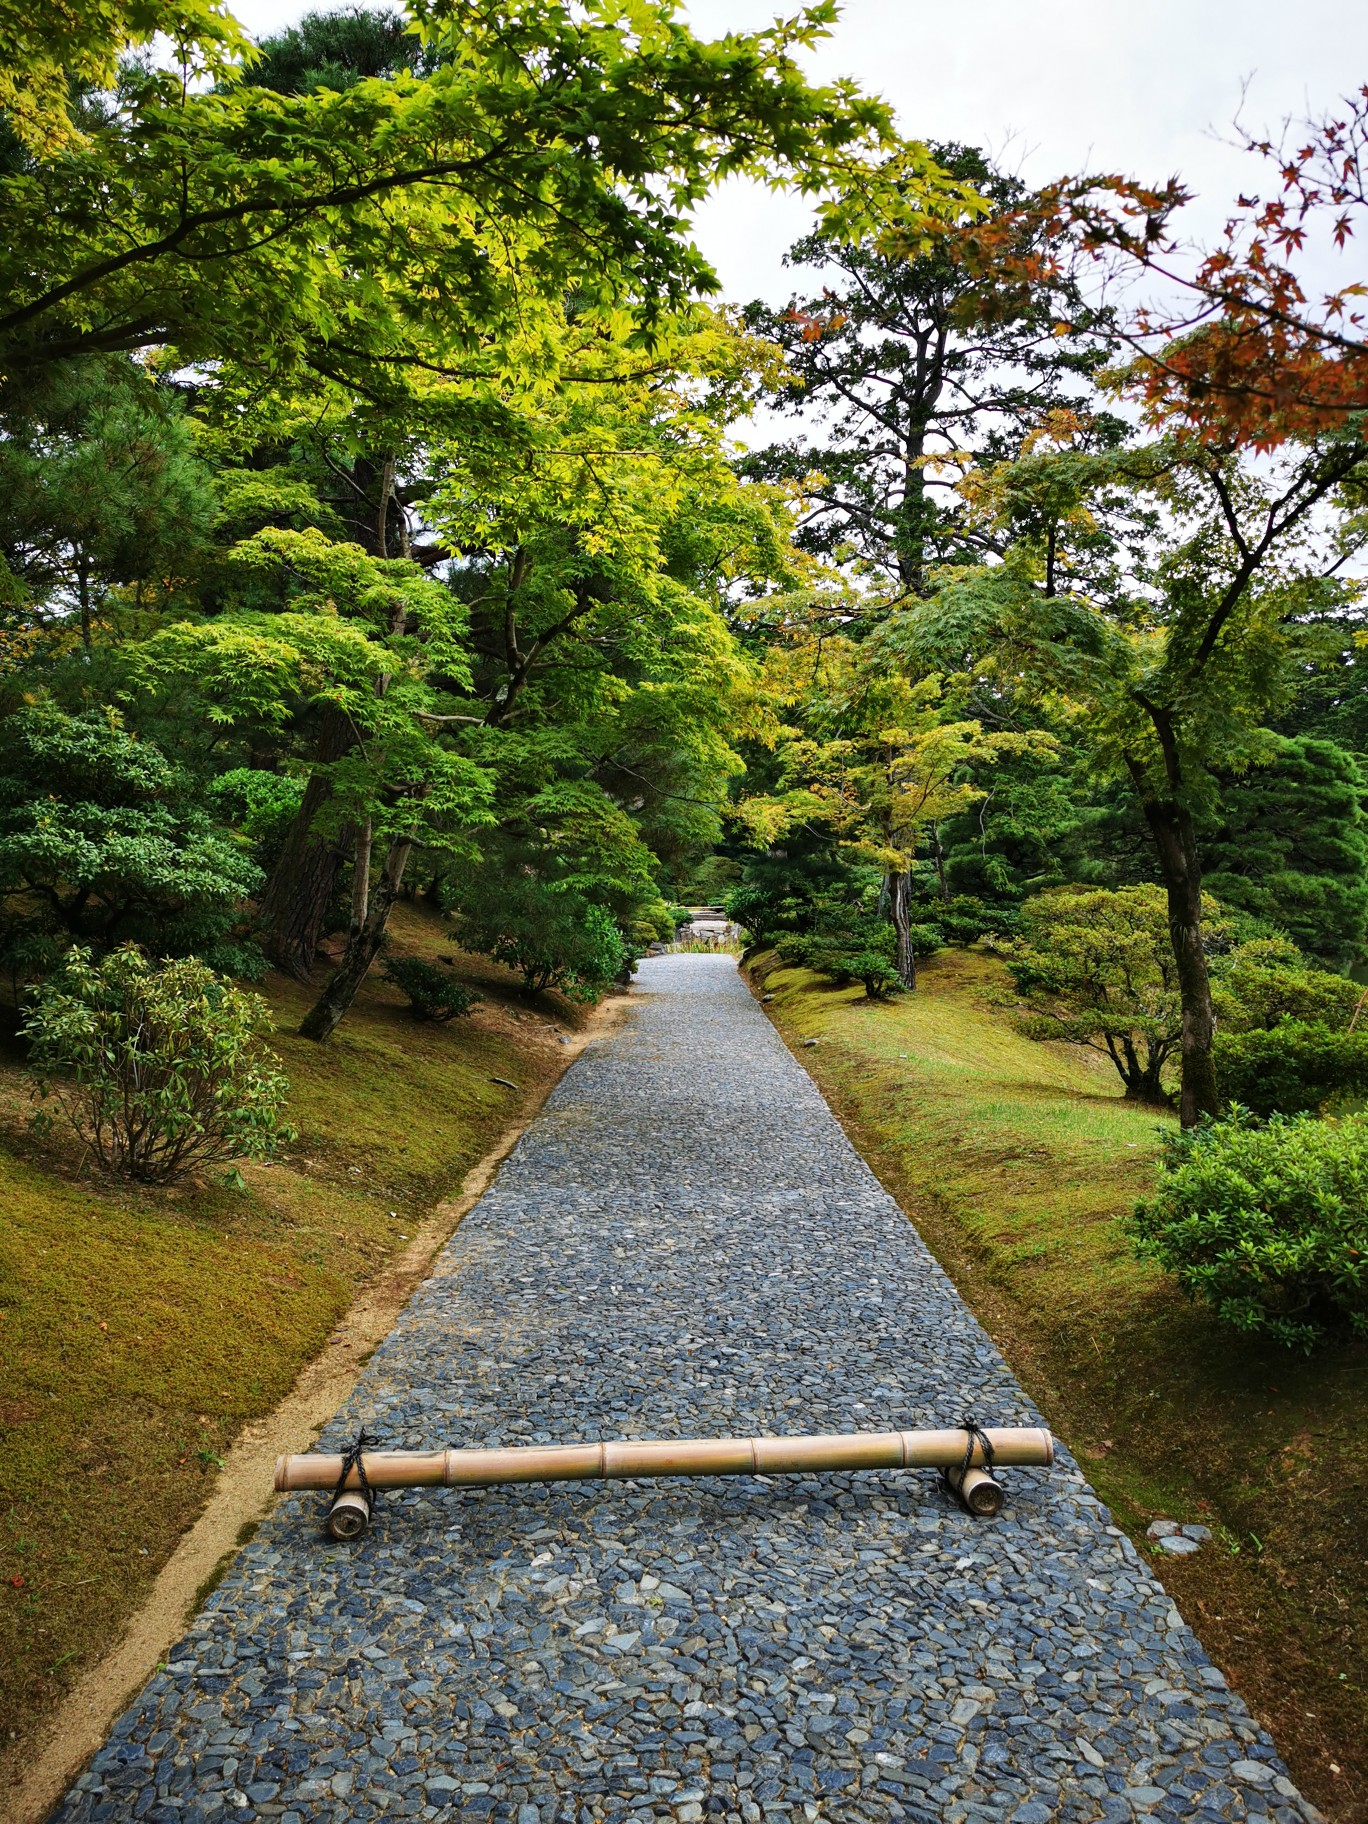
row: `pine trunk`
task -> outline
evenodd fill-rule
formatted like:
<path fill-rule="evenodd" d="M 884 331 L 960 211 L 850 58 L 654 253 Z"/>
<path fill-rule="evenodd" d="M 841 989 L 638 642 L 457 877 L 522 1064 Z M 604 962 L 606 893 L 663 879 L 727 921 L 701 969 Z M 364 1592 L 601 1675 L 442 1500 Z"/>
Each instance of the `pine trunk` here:
<path fill-rule="evenodd" d="M 1202 940 L 1201 867 L 1191 813 L 1170 799 L 1145 802 L 1145 816 L 1155 843 L 1168 903 L 1169 928 L 1179 984 L 1182 1021 L 1180 1121 L 1184 1128 L 1194 1127 L 1204 1114 L 1217 1115 L 1219 1103 L 1213 1056 L 1214 1014 L 1208 969 Z"/>
<path fill-rule="evenodd" d="M 379 877 L 371 891 L 363 920 L 353 923 L 342 959 L 316 1003 L 300 1024 L 299 1034 L 319 1042 L 329 1037 L 349 1009 L 383 943 L 388 918 L 399 892 L 413 842 L 403 838 L 391 845 Z"/>
<path fill-rule="evenodd" d="M 1147 1067 L 1134 1076 L 1127 1078 L 1124 1099 L 1155 1107 L 1168 1106 L 1168 1097 L 1163 1088 L 1160 1071 L 1152 1067 Z"/>
<path fill-rule="evenodd" d="M 285 973 L 307 982 L 316 959 L 317 947 L 348 844 L 348 831 L 327 839 L 316 834 L 313 827 L 321 810 L 333 796 L 331 782 L 326 774 L 312 774 L 283 847 L 256 908 L 267 956 Z M 327 709 L 314 760 L 322 767 L 340 758 L 355 743 L 350 721 L 336 708 Z"/>
<path fill-rule="evenodd" d="M 907 990 L 916 989 L 916 962 L 911 939 L 910 897 L 911 873 L 903 872 L 887 875 L 886 881 L 891 917 L 896 936 L 895 967 L 899 978 Z"/>

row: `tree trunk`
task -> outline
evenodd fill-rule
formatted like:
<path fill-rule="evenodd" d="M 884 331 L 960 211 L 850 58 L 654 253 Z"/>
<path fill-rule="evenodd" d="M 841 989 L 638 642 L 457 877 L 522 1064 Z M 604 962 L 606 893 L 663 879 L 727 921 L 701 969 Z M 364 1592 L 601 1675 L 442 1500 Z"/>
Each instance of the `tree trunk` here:
<path fill-rule="evenodd" d="M 931 825 L 932 853 L 937 876 L 939 891 L 942 902 L 947 905 L 951 897 L 945 867 L 945 858 L 940 836 L 939 824 Z"/>
<path fill-rule="evenodd" d="M 895 521 L 895 558 L 900 582 L 908 593 L 919 597 L 926 595 L 926 536 L 929 514 L 925 473 L 920 460 L 924 456 L 929 419 L 919 413 L 914 415 L 905 434 L 902 471 L 903 495 Z"/>
<path fill-rule="evenodd" d="M 319 998 L 299 1026 L 300 1035 L 319 1041 L 329 1037 L 350 1007 L 382 945 L 390 911 L 399 892 L 413 842 L 403 837 L 391 845 L 378 881 L 371 892 L 363 921 L 352 926 L 342 959 Z"/>
<path fill-rule="evenodd" d="M 1156 1107 L 1169 1106 L 1169 1100 L 1163 1088 L 1159 1069 L 1151 1064 L 1126 1079 L 1125 1100 Z"/>
<path fill-rule="evenodd" d="M 916 962 L 910 932 L 910 872 L 901 872 L 888 875 L 886 881 L 892 922 L 896 933 L 895 966 L 897 973 L 905 988 L 916 989 Z"/>
<path fill-rule="evenodd" d="M 309 779 L 301 804 L 257 906 L 257 917 L 263 929 L 265 952 L 280 969 L 302 982 L 309 980 L 326 914 L 346 852 L 348 831 L 326 840 L 312 831 L 316 817 L 332 796 L 332 785 L 326 774 L 314 773 Z M 339 759 L 355 742 L 350 720 L 338 708 L 326 709 L 315 758 L 320 766 Z"/>
<path fill-rule="evenodd" d="M 88 656 L 92 649 L 92 618 L 89 583 L 89 567 L 84 556 L 80 556 L 77 569 L 78 595 L 83 649 Z"/>
<path fill-rule="evenodd" d="M 369 904 L 371 855 L 373 839 L 373 820 L 368 815 L 356 832 L 353 866 L 351 934 L 355 934 L 364 924 Z"/>
<path fill-rule="evenodd" d="M 1195 1126 L 1203 1114 L 1215 1115 L 1220 1111 L 1212 1048 L 1215 1024 L 1209 976 L 1202 940 L 1201 869 L 1192 815 L 1175 801 L 1154 799 L 1144 802 L 1145 816 L 1154 840 L 1167 897 L 1169 928 L 1179 984 L 1182 1021 L 1180 1122 L 1185 1129 Z"/>

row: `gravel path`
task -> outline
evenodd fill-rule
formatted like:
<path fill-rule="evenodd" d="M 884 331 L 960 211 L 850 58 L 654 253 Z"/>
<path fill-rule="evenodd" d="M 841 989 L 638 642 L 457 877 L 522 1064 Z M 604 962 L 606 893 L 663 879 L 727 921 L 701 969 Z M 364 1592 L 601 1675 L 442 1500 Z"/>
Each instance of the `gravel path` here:
<path fill-rule="evenodd" d="M 321 1539 L 318 1496 L 284 1499 L 56 1814 L 63 1824 L 116 1820 L 452 1818 L 530 1824 L 664 1819 L 980 1821 L 1312 1819 L 1275 1752 L 1067 1457 L 1051 1471 L 1008 1471 L 1009 1507 L 998 1522 L 972 1521 L 950 1505 L 930 1472 L 402 1493 L 384 1498 L 370 1536 L 348 1548 Z M 323 1444 L 334 1449 L 362 1424 L 395 1447 L 569 1441 L 599 1437 L 879 1429 L 955 1423 L 967 1409 L 989 1422 L 1039 1422 L 996 1350 L 861 1160 L 723 956 L 671 956 L 646 963 L 628 1026 L 575 1064 L 377 1353 Z"/>

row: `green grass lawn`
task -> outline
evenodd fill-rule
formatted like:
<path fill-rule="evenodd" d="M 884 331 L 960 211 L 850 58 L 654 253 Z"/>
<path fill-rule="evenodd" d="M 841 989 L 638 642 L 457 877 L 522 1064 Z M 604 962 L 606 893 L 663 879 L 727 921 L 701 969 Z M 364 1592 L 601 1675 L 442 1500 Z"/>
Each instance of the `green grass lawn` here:
<path fill-rule="evenodd" d="M 1162 1113 L 1125 1102 L 1111 1064 L 1084 1051 L 1026 1040 L 1013 1029 L 1011 984 L 1000 962 L 977 951 L 948 950 L 924 966 L 917 992 L 881 1005 L 765 954 L 753 960 L 752 976 L 774 998 L 768 1008 L 876 1171 L 912 1217 L 1050 1422 L 1084 1463 L 1095 1485 L 1142 1548 L 1149 1519 L 1206 1520 L 1218 1541 L 1190 1560 L 1161 1559 L 1157 1567 L 1209 1649 L 1272 1731 L 1305 1789 L 1338 1824 L 1368 1819 L 1368 1443 L 1368 1347 L 1343 1341 L 1308 1358 L 1245 1341 L 1178 1296 L 1158 1267 L 1136 1261 L 1117 1223 L 1151 1181 Z"/>
<path fill-rule="evenodd" d="M 273 976 L 264 986 L 279 1028 L 273 1040 L 291 1083 L 290 1117 L 300 1137 L 280 1164 L 245 1167 L 246 1193 L 224 1187 L 220 1174 L 176 1189 L 135 1189 L 90 1177 L 70 1144 L 37 1141 L 27 1127 L 29 1104 L 14 1050 L 0 1064 L 0 1643 L 0 1742 L 12 1744 L 118 1634 L 209 1494 L 217 1461 L 243 1423 L 267 1413 L 288 1390 L 365 1282 L 522 1112 L 525 1097 L 491 1081 L 501 1075 L 533 1095 L 559 1074 L 564 1055 L 554 1035 L 578 1018 L 546 999 L 526 1004 L 502 969 L 462 956 L 457 971 L 487 997 L 473 1017 L 442 1026 L 414 1022 L 401 995 L 374 977 L 332 1040 L 320 1047 L 293 1033 L 309 998 L 306 989 Z M 439 923 L 403 906 L 396 914 L 395 950 L 427 956 L 451 950 Z"/>

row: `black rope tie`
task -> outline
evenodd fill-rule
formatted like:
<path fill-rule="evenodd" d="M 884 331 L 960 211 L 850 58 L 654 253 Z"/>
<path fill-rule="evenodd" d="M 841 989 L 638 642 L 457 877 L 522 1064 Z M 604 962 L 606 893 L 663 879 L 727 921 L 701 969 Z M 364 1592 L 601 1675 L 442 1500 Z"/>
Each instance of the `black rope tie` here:
<path fill-rule="evenodd" d="M 371 1488 L 366 1474 L 362 1452 L 379 1441 L 365 1432 L 364 1428 L 359 1430 L 356 1439 L 343 1454 L 341 1472 L 330 1500 L 330 1507 L 343 1494 L 352 1469 L 356 1469 L 359 1485 L 359 1489 L 366 1503 L 368 1517 L 373 1514 L 377 1492 Z"/>
<path fill-rule="evenodd" d="M 972 1462 L 975 1442 L 980 1446 L 985 1471 L 992 1477 L 994 1469 L 994 1449 L 986 1431 L 969 1415 L 962 1419 L 961 1423 L 968 1436 L 964 1461 L 961 1467 L 961 1474 L 973 1466 Z"/>
<path fill-rule="evenodd" d="M 994 1473 L 994 1450 L 986 1431 L 970 1416 L 966 1415 L 959 1423 L 967 1435 L 965 1454 L 958 1472 L 961 1482 L 965 1474 L 973 1465 L 974 1447 L 978 1445 L 982 1453 L 984 1470 L 991 1478 Z M 968 1505 L 960 1490 L 951 1479 L 951 1471 L 942 1469 L 942 1480 L 945 1487 L 967 1511 Z"/>

